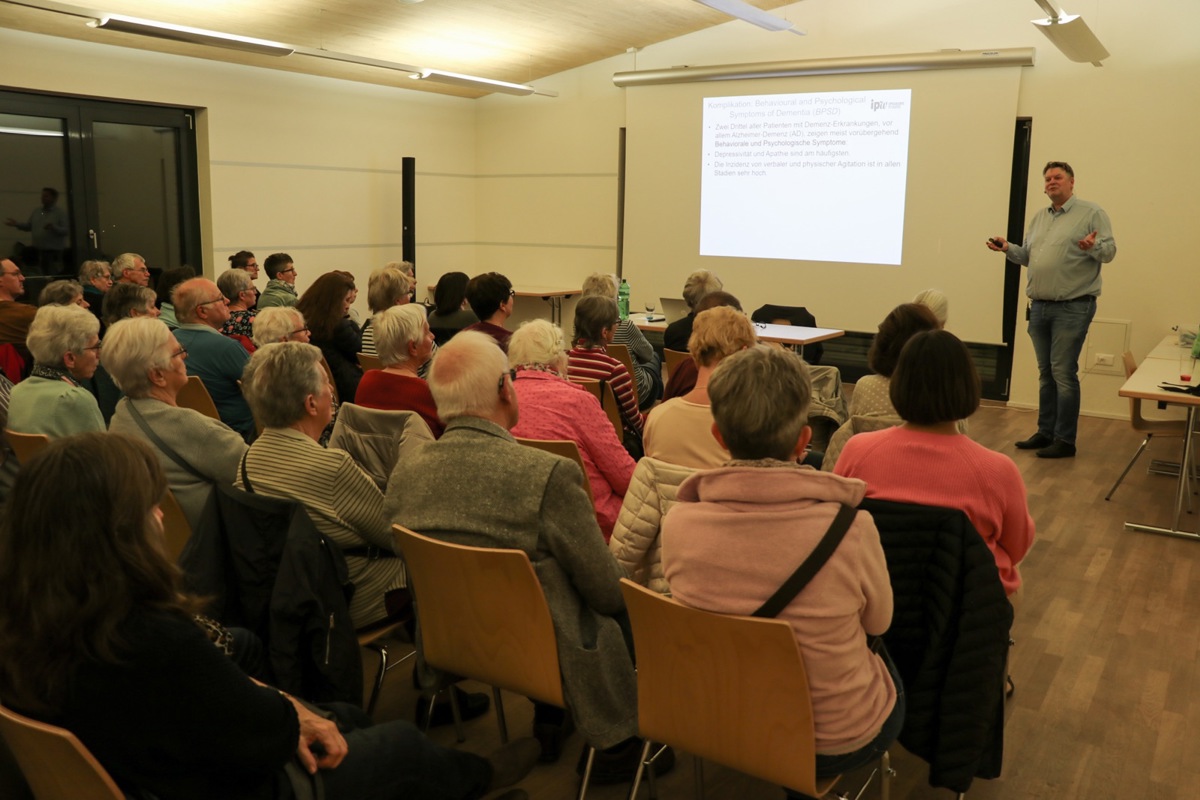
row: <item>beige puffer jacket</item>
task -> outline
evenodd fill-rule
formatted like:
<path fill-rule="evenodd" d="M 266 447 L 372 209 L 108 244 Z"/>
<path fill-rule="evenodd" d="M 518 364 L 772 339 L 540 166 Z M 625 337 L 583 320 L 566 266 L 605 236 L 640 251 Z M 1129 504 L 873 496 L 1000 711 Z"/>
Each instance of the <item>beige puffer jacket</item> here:
<path fill-rule="evenodd" d="M 663 517 L 674 503 L 679 485 L 697 470 L 646 457 L 639 461 L 631 478 L 609 545 L 610 550 L 619 564 L 628 571 L 632 580 L 662 594 L 669 594 L 669 587 L 662 574 L 660 531 Z"/>

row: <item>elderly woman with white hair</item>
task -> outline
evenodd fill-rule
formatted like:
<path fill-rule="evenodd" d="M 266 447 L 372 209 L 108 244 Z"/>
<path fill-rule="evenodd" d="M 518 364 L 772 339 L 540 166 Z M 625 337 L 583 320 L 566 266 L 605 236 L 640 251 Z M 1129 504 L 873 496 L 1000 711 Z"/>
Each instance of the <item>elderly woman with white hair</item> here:
<path fill-rule="evenodd" d="M 388 307 L 374 316 L 371 322 L 376 335 L 376 347 L 382 368 L 365 371 L 355 399 L 357 405 L 380 410 L 403 410 L 416 412 L 428 425 L 435 438 L 439 437 L 444 429 L 435 401 L 425 380 L 418 373 L 430 359 L 434 340 L 423 308 L 415 303 Z"/>
<path fill-rule="evenodd" d="M 89 303 L 91 312 L 100 320 L 104 296 L 112 287 L 114 282 L 109 262 L 100 260 L 87 260 L 80 266 L 79 281 L 83 287 L 84 297 Z"/>
<path fill-rule="evenodd" d="M 252 341 L 253 333 L 253 324 L 256 313 L 255 308 L 258 296 L 249 272 L 240 268 L 225 270 L 217 279 L 217 286 L 227 301 L 227 306 L 230 312 L 229 318 L 219 330 L 222 334 L 237 341 L 251 353 L 256 349 Z"/>
<path fill-rule="evenodd" d="M 79 305 L 48 305 L 39 308 L 30 327 L 26 342 L 35 362 L 30 376 L 12 389 L 8 413 L 8 427 L 16 432 L 48 435 L 53 438 L 84 432 L 105 430 L 105 424 L 95 396 L 81 384 L 92 377 L 100 361 L 99 321 Z"/>
<path fill-rule="evenodd" d="M 664 348 L 679 351 L 687 351 L 698 304 L 706 295 L 723 289 L 723 283 L 717 275 L 708 270 L 699 270 L 689 275 L 685 281 L 682 296 L 689 309 L 689 314 L 685 317 L 669 324 L 663 334 Z"/>
<path fill-rule="evenodd" d="M 607 542 L 610 537 L 636 465 L 617 437 L 613 426 L 593 395 L 567 379 L 567 358 L 563 332 L 545 319 L 523 323 L 509 341 L 509 363 L 517 370 L 513 385 L 518 398 L 519 420 L 511 430 L 514 436 L 531 439 L 573 441 L 578 446 L 592 493 L 597 521 Z"/>
<path fill-rule="evenodd" d="M 332 387 L 322 366 L 320 348 L 295 341 L 262 346 L 252 355 L 243 375 L 243 388 L 256 420 L 264 427 L 262 433 L 249 448 L 236 482 L 239 487 L 264 496 L 290 499 L 303 504 L 318 529 L 343 549 L 355 591 L 349 610 L 354 625 L 360 628 L 402 611 L 409 603 L 403 563 L 394 553 L 390 524 L 383 515 L 383 494 L 374 482 L 344 450 L 322 447 L 318 440 L 333 417 Z"/>
<path fill-rule="evenodd" d="M 38 297 L 38 306 L 52 305 L 78 305 L 86 309 L 90 309 L 90 303 L 84 298 L 84 287 L 75 280 L 56 280 L 44 286 Z"/>
<path fill-rule="evenodd" d="M 187 352 L 161 319 L 135 318 L 118 321 L 106 332 L 104 348 L 105 367 L 125 396 L 117 405 L 109 426 L 110 431 L 145 440 L 159 458 L 171 490 L 192 527 L 196 527 L 215 483 L 232 485 L 241 459 L 247 448 L 242 436 L 222 422 L 177 404 L 177 394 L 188 382 L 186 367 Z"/>
<path fill-rule="evenodd" d="M 373 317 L 365 323 L 361 331 L 360 344 L 361 353 L 377 354 L 376 335 L 374 328 L 374 317 L 395 306 L 409 304 L 415 281 L 398 267 L 400 262 L 392 262 L 383 268 L 372 272 L 368 279 L 368 305 Z"/>
<path fill-rule="evenodd" d="M 660 359 L 640 329 L 629 319 L 623 319 L 618 323 L 613 336 L 613 343 L 626 346 L 630 353 L 637 389 L 639 408 L 645 410 L 654 404 L 662 395 L 663 389 Z M 582 296 L 597 295 L 617 300 L 619 283 L 615 275 L 596 272 L 585 278 L 582 288 Z"/>
<path fill-rule="evenodd" d="M 267 344 L 291 341 L 305 343 L 310 343 L 310 332 L 302 313 L 290 306 L 272 306 L 258 311 L 253 324 L 253 340 L 256 347 L 262 347 Z"/>

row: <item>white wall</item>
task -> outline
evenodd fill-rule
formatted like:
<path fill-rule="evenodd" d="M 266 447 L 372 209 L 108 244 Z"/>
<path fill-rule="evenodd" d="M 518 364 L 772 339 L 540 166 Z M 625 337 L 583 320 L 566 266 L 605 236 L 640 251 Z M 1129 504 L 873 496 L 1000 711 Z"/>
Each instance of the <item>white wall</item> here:
<path fill-rule="evenodd" d="M 611 101 L 611 73 L 627 70 L 859 55 L 1034 46 L 1038 50 L 1037 65 L 1023 70 L 1018 113 L 1033 118 L 1032 160 L 1036 169 L 1050 159 L 1070 161 L 1076 170 L 1078 195 L 1100 203 L 1111 216 L 1120 253 L 1107 268 L 1097 318 L 1131 321 L 1131 350 L 1142 357 L 1174 323 L 1200 321 L 1200 282 L 1184 237 L 1200 209 L 1193 186 L 1200 185 L 1200 160 L 1193 157 L 1195 133 L 1200 124 L 1200 47 L 1190 33 L 1200 28 L 1200 4 L 1155 0 L 1134 4 L 1103 0 L 1075 0 L 1068 10 L 1081 14 L 1113 55 L 1101 69 L 1068 61 L 1028 21 L 1043 15 L 1035 4 L 960 0 L 807 0 L 777 11 L 809 33 L 803 38 L 733 22 L 539 82 L 550 88 L 567 87 L 552 113 L 527 111 L 527 101 L 488 97 L 480 101 L 480 172 L 503 171 L 518 163 L 525 170 L 547 175 L 596 158 L 601 169 L 612 159 L 605 145 L 625 122 L 621 104 Z M 1013 404 L 1036 406 L 1036 371 L 1021 312 L 1011 395 Z M 1083 379 L 1085 412 L 1125 417 L 1128 405 L 1115 395 L 1122 378 L 1087 374 Z M 548 206 L 566 199 L 583 214 L 603 205 L 609 186 L 596 184 L 588 196 L 570 195 L 567 177 L 543 180 L 536 191 Z M 954 152 L 945 154 L 945 203 L 973 188 L 955 181 Z M 728 286 L 751 308 L 771 298 L 771 286 Z M 494 267 L 520 276 L 525 254 L 496 249 Z M 1004 230 L 1004 220 L 979 220 L 979 227 L 960 234 L 978 242 Z M 501 205 L 480 211 L 481 227 L 505 228 L 509 209 Z M 868 290 L 851 287 L 877 308 L 877 317 L 908 297 L 873 297 Z M 1036 170 L 1027 203 L 1030 211 L 1045 204 Z M 584 260 L 564 258 L 564 277 L 583 270 Z M 575 240 L 584 245 L 608 234 L 601 225 Z M 804 302 L 819 314 L 819 299 Z M 488 142 L 488 131 L 503 132 Z M 591 134 L 577 135 L 583 125 Z"/>

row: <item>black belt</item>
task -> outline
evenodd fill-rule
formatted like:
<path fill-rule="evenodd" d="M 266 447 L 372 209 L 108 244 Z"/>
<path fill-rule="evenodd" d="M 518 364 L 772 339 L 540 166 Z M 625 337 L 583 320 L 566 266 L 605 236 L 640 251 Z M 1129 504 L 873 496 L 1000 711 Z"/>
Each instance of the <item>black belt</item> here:
<path fill-rule="evenodd" d="M 1084 295 L 1078 297 L 1062 300 L 1033 299 L 1033 302 L 1049 303 L 1054 304 L 1059 304 L 1075 302 L 1082 300 L 1090 299 L 1094 300 L 1096 296 L 1092 295 Z"/>
<path fill-rule="evenodd" d="M 367 558 L 370 562 L 383 558 L 392 558 L 397 557 L 395 553 L 390 550 L 371 545 L 362 547 L 342 548 L 343 555 L 348 556 L 355 556 Z"/>

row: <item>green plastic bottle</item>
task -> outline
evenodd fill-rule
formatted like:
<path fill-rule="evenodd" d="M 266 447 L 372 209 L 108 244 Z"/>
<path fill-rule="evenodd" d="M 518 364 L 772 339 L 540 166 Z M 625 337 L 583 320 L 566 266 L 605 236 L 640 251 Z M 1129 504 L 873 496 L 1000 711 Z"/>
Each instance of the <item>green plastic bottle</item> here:
<path fill-rule="evenodd" d="M 618 290 L 618 299 L 619 315 L 621 320 L 625 320 L 629 319 L 630 298 L 631 290 L 627 281 L 623 277 Z"/>

